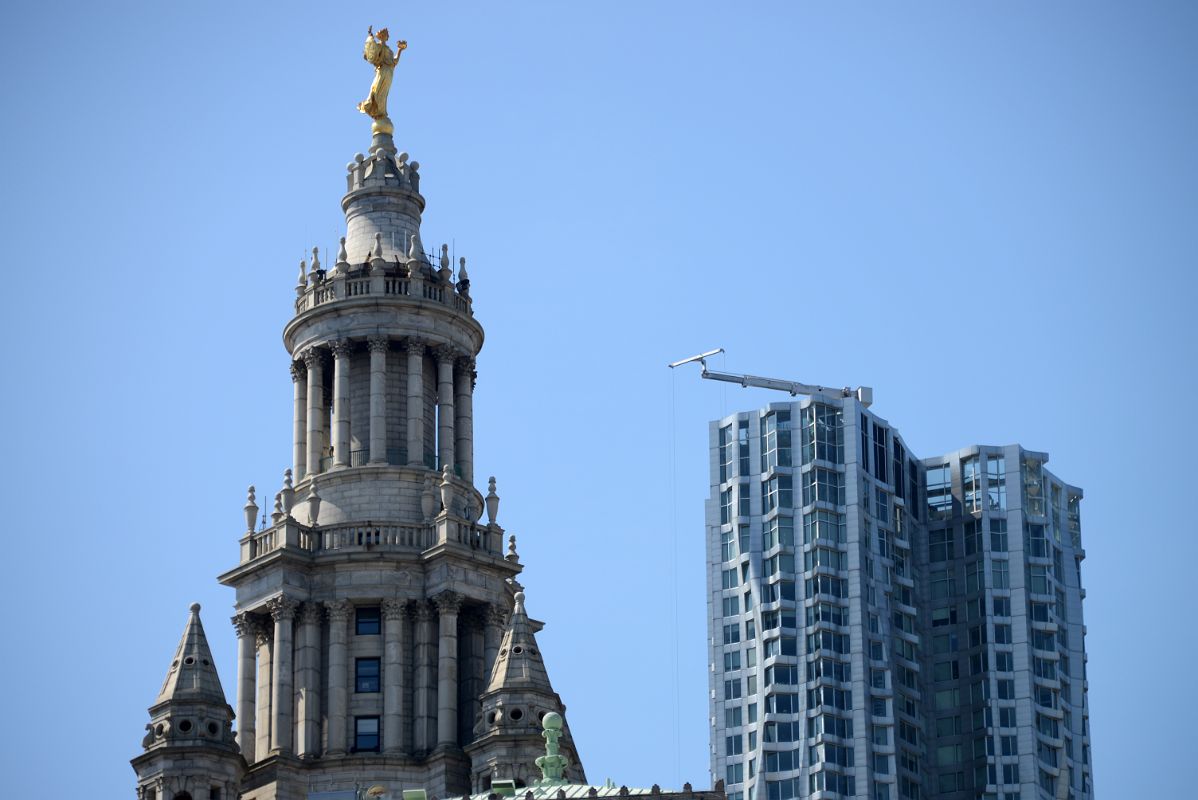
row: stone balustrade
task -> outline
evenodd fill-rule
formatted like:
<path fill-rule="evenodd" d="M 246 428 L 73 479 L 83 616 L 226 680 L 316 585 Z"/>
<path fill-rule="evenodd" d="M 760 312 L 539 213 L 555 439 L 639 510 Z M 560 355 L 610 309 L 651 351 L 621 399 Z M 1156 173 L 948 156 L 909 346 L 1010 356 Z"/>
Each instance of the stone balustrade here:
<path fill-rule="evenodd" d="M 288 518 L 262 530 L 246 534 L 241 541 L 241 563 L 245 564 L 280 550 L 304 552 L 317 556 L 326 553 L 341 553 L 359 551 L 408 551 L 421 552 L 437 545 L 445 544 L 502 556 L 503 529 L 494 524 L 484 525 L 443 513 L 431 524 L 343 524 L 320 527 L 302 525 L 294 519 Z"/>
<path fill-rule="evenodd" d="M 404 297 L 420 299 L 444 305 L 465 316 L 473 316 L 471 296 L 467 293 L 459 290 L 459 285 L 451 280 L 444 280 L 439 272 L 423 262 L 411 262 L 407 265 L 395 262 L 387 264 L 381 277 L 373 274 L 369 263 L 351 268 L 348 274 L 325 274 L 323 278 L 312 275 L 295 300 L 295 311 L 297 315 L 330 302 L 380 294 L 389 297 Z M 412 280 L 409 275 L 409 267 L 427 272 L 420 279 Z"/>

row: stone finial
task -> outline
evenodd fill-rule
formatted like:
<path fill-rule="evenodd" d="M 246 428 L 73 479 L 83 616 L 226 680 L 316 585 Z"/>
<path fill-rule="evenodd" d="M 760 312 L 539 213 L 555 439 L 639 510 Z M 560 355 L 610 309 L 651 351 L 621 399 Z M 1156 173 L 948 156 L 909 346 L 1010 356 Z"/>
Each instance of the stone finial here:
<path fill-rule="evenodd" d="M 409 181 L 414 192 L 419 192 L 419 183 L 420 179 L 419 172 L 420 164 L 416 161 L 411 161 L 410 168 L 408 175 Z"/>
<path fill-rule="evenodd" d="M 313 481 L 310 491 L 306 498 L 308 505 L 309 526 L 316 526 L 319 518 L 319 512 L 321 504 L 321 500 L 316 488 L 315 482 Z"/>
<path fill-rule="evenodd" d="M 419 251 L 417 247 L 417 237 L 414 233 L 409 235 L 409 244 L 407 254 L 409 261 L 416 261 L 420 260 L 421 253 Z"/>
<path fill-rule="evenodd" d="M 452 475 L 452 470 L 449 464 L 447 463 L 443 465 L 441 474 L 440 489 L 441 498 L 443 509 L 445 513 L 452 513 L 453 494 Z"/>
<path fill-rule="evenodd" d="M 256 503 L 255 490 L 255 486 L 249 485 L 247 492 L 247 502 L 243 508 L 247 527 L 247 531 L 253 532 L 259 508 Z"/>
<path fill-rule="evenodd" d="M 277 524 L 285 518 L 286 514 L 283 508 L 283 504 L 282 491 L 276 493 L 274 500 L 274 504 L 271 517 L 272 523 Z"/>
<path fill-rule="evenodd" d="M 446 270 L 449 269 L 450 261 L 448 250 L 448 244 L 443 243 L 441 247 L 440 264 L 442 270 Z"/>
<path fill-rule="evenodd" d="M 299 263 L 299 272 L 298 272 L 296 288 L 298 293 L 302 293 L 307 284 L 307 265 L 305 259 L 301 259 Z"/>
<path fill-rule="evenodd" d="M 319 247 L 312 247 L 312 261 L 311 272 L 314 274 L 318 272 L 322 269 L 319 259 Z"/>
<path fill-rule="evenodd" d="M 516 548 L 516 539 L 515 535 L 509 535 L 508 552 L 505 558 L 507 561 L 514 562 L 518 562 L 519 558 Z"/>
<path fill-rule="evenodd" d="M 537 784 L 541 786 L 561 784 L 565 782 L 563 778 L 564 770 L 568 765 L 568 761 L 560 752 L 559 740 L 562 735 L 563 720 L 560 714 L 551 711 L 543 716 L 542 723 L 546 754 L 536 759 L 535 763 L 542 773 L 542 778 Z M 522 593 L 516 593 L 518 608 L 522 597 Z M 559 791 L 562 796 L 565 794 Z"/>
<path fill-rule="evenodd" d="M 289 516 L 294 504 L 294 495 L 293 474 L 291 468 L 286 468 L 284 474 L 283 486 L 281 494 L 284 514 Z"/>
<path fill-rule="evenodd" d="M 339 242 L 339 249 L 337 255 L 337 264 L 339 271 L 345 271 L 342 267 L 343 264 L 347 270 L 348 266 L 348 253 L 346 247 L 346 237 L 340 237 Z"/>
<path fill-rule="evenodd" d="M 376 232 L 374 237 L 375 241 L 374 247 L 372 251 L 372 259 L 383 259 L 383 253 L 382 232 Z"/>
<path fill-rule="evenodd" d="M 489 524 L 494 525 L 496 522 L 500 498 L 496 493 L 496 480 L 494 476 L 491 476 L 488 481 L 488 492 L 485 498 L 485 504 Z"/>

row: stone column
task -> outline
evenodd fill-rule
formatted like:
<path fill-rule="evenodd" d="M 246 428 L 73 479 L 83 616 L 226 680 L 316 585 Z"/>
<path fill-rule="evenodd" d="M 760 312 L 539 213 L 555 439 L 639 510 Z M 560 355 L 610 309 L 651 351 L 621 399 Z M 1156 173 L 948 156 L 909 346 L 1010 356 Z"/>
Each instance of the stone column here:
<path fill-rule="evenodd" d="M 329 621 L 329 647 L 328 718 L 327 751 L 328 755 L 343 755 L 346 751 L 347 732 L 348 676 L 347 637 L 348 623 L 353 611 L 352 603 L 344 600 L 325 603 Z"/>
<path fill-rule="evenodd" d="M 301 480 L 307 473 L 307 451 L 306 447 L 307 409 L 307 399 L 306 368 L 302 361 L 294 361 L 291 365 L 290 370 L 293 382 L 293 468 L 296 481 Z"/>
<path fill-rule="evenodd" d="M 381 606 L 383 617 L 384 654 L 382 668 L 384 711 L 382 741 L 386 752 L 397 753 L 404 751 L 403 722 L 405 717 L 402 655 L 404 646 L 403 632 L 406 616 L 406 602 L 396 599 L 384 599 Z"/>
<path fill-rule="evenodd" d="M 386 363 L 390 342 L 387 336 L 368 337 L 367 343 L 370 354 L 369 451 L 369 462 L 373 464 L 382 464 L 387 462 L 386 444 L 387 439 L 386 424 Z"/>
<path fill-rule="evenodd" d="M 457 361 L 456 385 L 455 452 L 462 479 L 468 483 L 473 483 L 473 445 L 472 398 L 475 376 L 475 361 L 471 358 L 462 358 Z"/>
<path fill-rule="evenodd" d="M 237 737 L 241 752 L 247 763 L 253 763 L 255 759 L 255 671 L 256 625 L 251 615 L 242 611 L 232 618 L 238 639 L 238 673 L 236 714 L 238 722 Z"/>
<path fill-rule="evenodd" d="M 458 638 L 457 631 L 458 615 L 462 602 L 462 595 L 446 590 L 433 598 L 439 613 L 437 716 L 437 747 L 457 747 L 458 699 Z"/>
<path fill-rule="evenodd" d="M 484 667 L 485 679 L 488 682 L 496 660 L 507 618 L 506 609 L 498 605 L 492 604 L 487 608 L 483 623 L 484 627 Z"/>
<path fill-rule="evenodd" d="M 263 759 L 268 755 L 271 744 L 270 730 L 271 718 L 271 705 L 272 655 L 273 645 L 272 638 L 273 630 L 270 624 L 260 618 L 255 618 L 255 640 L 258 652 L 257 691 L 255 734 L 255 751 L 256 759 Z"/>
<path fill-rule="evenodd" d="M 449 465 L 452 472 L 455 465 L 454 454 L 454 394 L 453 371 L 455 356 L 454 351 L 445 345 L 437 348 L 435 353 L 438 367 L 438 457 L 437 470 Z"/>
<path fill-rule="evenodd" d="M 347 467 L 351 465 L 350 396 L 350 362 L 352 351 L 352 344 L 346 339 L 331 344 L 334 360 L 334 390 L 332 423 L 333 435 L 333 463 L 335 467 Z"/>
<path fill-rule="evenodd" d="M 433 682 L 435 651 L 433 632 L 434 611 L 426 602 L 417 602 L 411 606 L 410 610 L 415 622 L 415 660 L 414 681 L 415 685 L 414 700 L 414 750 L 419 753 L 426 753 L 433 749 L 433 728 L 434 724 L 433 699 L 435 688 Z"/>
<path fill-rule="evenodd" d="M 423 444 L 424 410 L 423 361 L 425 347 L 422 341 L 411 339 L 406 342 L 408 358 L 407 389 L 407 461 L 410 466 L 424 467 Z"/>
<path fill-rule="evenodd" d="M 318 603 L 306 602 L 302 605 L 296 657 L 297 705 L 297 733 L 296 752 L 301 758 L 316 757 L 320 751 L 320 723 L 321 715 L 319 691 L 320 639 L 320 625 L 324 608 Z"/>
<path fill-rule="evenodd" d="M 269 601 L 267 605 L 274 621 L 274 649 L 272 661 L 271 726 L 273 750 L 283 753 L 290 753 L 293 748 L 293 675 L 292 670 L 293 624 L 298 602 L 291 598 L 280 596 Z"/>
<path fill-rule="evenodd" d="M 321 455 L 324 432 L 323 415 L 323 353 L 313 346 L 304 352 L 303 359 L 307 369 L 307 451 L 306 466 L 308 475 L 317 475 L 321 470 Z"/>

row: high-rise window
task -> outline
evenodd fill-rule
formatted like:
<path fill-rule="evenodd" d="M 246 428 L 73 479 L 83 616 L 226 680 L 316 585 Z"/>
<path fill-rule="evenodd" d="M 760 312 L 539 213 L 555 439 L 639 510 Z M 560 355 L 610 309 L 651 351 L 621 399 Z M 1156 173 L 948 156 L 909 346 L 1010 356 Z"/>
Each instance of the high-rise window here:
<path fill-rule="evenodd" d="M 788 466 L 792 465 L 791 452 L 791 423 L 790 412 L 781 410 L 764 415 L 760 423 L 761 447 L 761 471 L 766 472 L 778 466 Z"/>
<path fill-rule="evenodd" d="M 1007 507 L 1004 458 L 1000 456 L 989 455 L 986 462 L 988 503 L 990 510 L 1005 510 Z"/>
<path fill-rule="evenodd" d="M 732 473 L 732 453 L 730 445 L 731 435 L 731 426 L 725 426 L 718 429 L 718 439 L 719 480 L 721 484 L 727 481 Z"/>
<path fill-rule="evenodd" d="M 815 468 L 804 474 L 803 493 L 803 500 L 804 506 L 810 505 L 816 502 L 823 502 L 835 505 L 845 505 L 844 475 L 832 470 L 821 468 Z"/>
<path fill-rule="evenodd" d="M 747 420 L 738 420 L 738 445 L 739 475 L 743 477 L 750 474 L 749 428 L 749 424 Z"/>
<path fill-rule="evenodd" d="M 951 468 L 949 464 L 926 468 L 926 492 L 929 520 L 948 519 L 951 515 L 952 506 L 951 483 Z"/>
<path fill-rule="evenodd" d="M 816 459 L 838 464 L 844 463 L 842 415 L 839 409 L 822 404 L 815 403 L 803 409 L 801 413 L 803 463 L 810 463 Z"/>
<path fill-rule="evenodd" d="M 980 512 L 983 507 L 981 481 L 981 470 L 979 457 L 975 455 L 962 460 L 961 465 L 963 501 L 966 513 Z"/>
<path fill-rule="evenodd" d="M 791 508 L 793 504 L 792 476 L 788 474 L 778 474 L 772 476 L 763 483 L 764 495 L 764 512 L 767 513 L 777 508 Z"/>
<path fill-rule="evenodd" d="M 824 510 L 816 510 L 804 515 L 804 543 L 809 544 L 819 539 L 841 544 L 845 543 L 846 538 L 845 521 L 844 516 L 838 513 Z"/>

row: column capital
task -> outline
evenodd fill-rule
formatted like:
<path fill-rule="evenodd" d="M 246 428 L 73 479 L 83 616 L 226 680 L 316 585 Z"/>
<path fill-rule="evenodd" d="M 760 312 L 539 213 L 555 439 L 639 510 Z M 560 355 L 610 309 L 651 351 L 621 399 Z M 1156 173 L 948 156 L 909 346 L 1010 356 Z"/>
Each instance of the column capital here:
<path fill-rule="evenodd" d="M 256 643 L 259 648 L 267 645 L 273 641 L 273 625 L 269 623 L 267 619 L 260 615 L 253 614 L 249 615 Z"/>
<path fill-rule="evenodd" d="M 267 607 L 272 617 L 276 622 L 294 619 L 297 610 L 300 604 L 296 599 L 283 595 L 267 600 Z"/>
<path fill-rule="evenodd" d="M 455 366 L 465 375 L 473 376 L 476 364 L 475 358 L 470 356 L 463 356 L 459 355 L 456 359 Z"/>
<path fill-rule="evenodd" d="M 424 341 L 419 339 L 409 338 L 404 341 L 404 347 L 409 355 L 415 355 L 424 356 L 426 345 Z"/>
<path fill-rule="evenodd" d="M 462 595 L 456 592 L 446 590 L 432 597 L 431 600 L 441 615 L 456 614 L 460 611 L 464 599 Z"/>
<path fill-rule="evenodd" d="M 255 635 L 257 630 L 257 621 L 254 615 L 247 612 L 240 612 L 230 618 L 239 639 L 245 636 Z"/>
<path fill-rule="evenodd" d="M 402 619 L 407 612 L 408 601 L 394 598 L 388 598 L 381 601 L 381 611 L 385 619 Z"/>
<path fill-rule="evenodd" d="M 331 341 L 329 344 L 333 357 L 338 360 L 345 358 L 349 358 L 352 354 L 354 347 L 354 343 L 348 339 Z"/>
<path fill-rule="evenodd" d="M 305 349 L 300 356 L 304 363 L 307 370 L 310 371 L 314 368 L 322 366 L 325 356 L 324 351 L 318 346 L 312 346 Z"/>
<path fill-rule="evenodd" d="M 301 357 L 299 360 L 293 360 L 290 366 L 290 371 L 293 382 L 297 383 L 303 381 L 306 377 L 307 367 Z"/>
<path fill-rule="evenodd" d="M 319 603 L 310 601 L 302 603 L 300 613 L 300 621 L 304 624 L 319 624 L 322 620 L 324 613 L 324 607 Z"/>
<path fill-rule="evenodd" d="M 458 355 L 458 351 L 450 345 L 442 344 L 433 348 L 434 355 L 439 362 L 442 363 L 448 362 L 451 366 Z"/>
<path fill-rule="evenodd" d="M 370 353 L 387 353 L 390 347 L 390 337 L 379 335 L 381 336 L 371 336 L 367 338 L 367 346 Z"/>
<path fill-rule="evenodd" d="M 407 605 L 408 614 L 417 622 L 424 622 L 433 620 L 436 615 L 432 607 L 427 602 L 417 601 Z"/>
<path fill-rule="evenodd" d="M 498 604 L 489 604 L 486 610 L 484 620 L 486 625 L 502 629 L 506 627 L 508 616 L 507 609 Z"/>
<path fill-rule="evenodd" d="M 324 604 L 330 623 L 344 623 L 348 620 L 354 608 L 353 604 L 346 600 L 328 601 Z"/>

